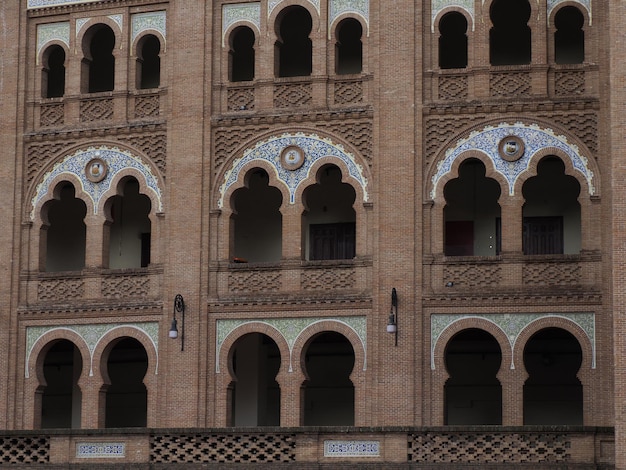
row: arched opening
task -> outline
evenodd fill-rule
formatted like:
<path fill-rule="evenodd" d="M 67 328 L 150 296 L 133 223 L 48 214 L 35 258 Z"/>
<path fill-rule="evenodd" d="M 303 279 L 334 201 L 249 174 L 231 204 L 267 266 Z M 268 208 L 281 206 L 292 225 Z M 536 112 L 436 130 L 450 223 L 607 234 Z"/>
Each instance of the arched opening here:
<path fill-rule="evenodd" d="M 50 347 L 45 355 L 43 366 L 43 373 L 45 381 L 45 386 L 41 399 L 41 428 L 81 428 L 81 412 L 82 394 L 78 382 L 83 369 L 82 357 L 79 350 L 70 340 L 59 340 Z"/>
<path fill-rule="evenodd" d="M 252 29 L 248 27 L 243 26 L 235 28 L 230 37 L 229 66 L 229 81 L 234 82 L 249 81 L 254 80 L 255 74 L 255 51 L 254 47 L 255 41 L 255 35 Z"/>
<path fill-rule="evenodd" d="M 450 340 L 445 351 L 445 362 L 447 370 L 450 376 L 445 385 L 445 425 L 498 425 L 502 423 L 502 392 L 501 385 L 496 375 L 501 367 L 502 355 L 499 343 L 492 335 L 482 330 L 473 328 L 461 331 Z"/>
<path fill-rule="evenodd" d="M 522 190 L 525 201 L 523 208 L 523 246 L 524 254 L 530 255 L 549 254 L 575 254 L 580 252 L 581 244 L 581 214 L 578 199 L 580 192 L 580 185 L 574 177 L 566 175 L 564 163 L 559 157 L 549 156 L 541 160 L 537 168 L 537 176 L 528 179 L 524 184 Z"/>
<path fill-rule="evenodd" d="M 65 93 L 65 76 L 66 72 L 65 65 L 66 54 L 64 49 L 58 45 L 52 45 L 46 49 L 43 55 L 42 88 L 42 98 L 49 98 L 62 97 Z"/>
<path fill-rule="evenodd" d="M 547 328 L 538 332 L 529 339 L 524 350 L 524 365 L 529 376 L 524 385 L 524 425 L 583 425 L 583 389 L 577 375 L 582 363 L 582 350 L 578 341 L 571 333 L 559 328 Z"/>
<path fill-rule="evenodd" d="M 528 0 L 494 0 L 490 10 L 490 17 L 493 25 L 490 31 L 490 65 L 514 65 L 529 64 L 531 60 L 531 30 L 528 24 L 530 18 L 531 10 Z"/>
<path fill-rule="evenodd" d="M 468 40 L 467 33 L 468 25 L 467 20 L 464 15 L 458 12 L 449 12 L 442 17 L 439 26 L 440 35 L 439 40 L 439 68 L 444 69 L 465 68 L 468 64 Z"/>
<path fill-rule="evenodd" d="M 85 35 L 83 41 L 83 55 L 84 53 L 82 76 L 82 92 L 92 93 L 110 91 L 114 90 L 115 60 L 113 53 L 113 49 L 115 45 L 115 35 L 111 28 L 104 24 L 100 24 L 92 27 Z"/>
<path fill-rule="evenodd" d="M 161 66 L 161 61 L 160 57 L 161 45 L 159 40 L 156 36 L 148 34 L 140 39 L 137 48 L 137 66 L 136 70 L 137 88 L 144 89 L 158 88 L 160 86 Z"/>
<path fill-rule="evenodd" d="M 280 209 L 282 202 L 282 193 L 276 188 L 269 185 L 269 176 L 265 170 L 257 168 L 250 171 L 246 176 L 246 187 L 236 190 L 232 197 L 233 209 L 233 222 L 231 226 L 234 230 L 233 245 L 231 257 L 237 261 L 260 262 L 271 262 L 280 261 L 282 254 L 282 216 Z"/>
<path fill-rule="evenodd" d="M 233 345 L 232 360 L 232 368 L 235 378 L 231 388 L 232 398 L 232 426 L 280 426 L 280 388 L 275 379 L 280 367 L 281 361 L 279 348 L 269 336 L 258 333 L 254 333 L 243 336 Z"/>
<path fill-rule="evenodd" d="M 335 165 L 329 164 L 319 169 L 317 176 L 317 184 L 307 187 L 303 194 L 303 201 L 306 209 L 303 214 L 304 254 L 306 260 L 325 260 L 354 259 L 356 252 L 355 248 L 356 230 L 356 213 L 353 207 L 356 197 L 356 193 L 353 187 L 348 184 L 342 182 L 342 171 Z"/>
<path fill-rule="evenodd" d="M 585 50 L 585 43 L 583 27 L 584 23 L 584 17 L 580 10 L 573 6 L 565 6 L 558 11 L 555 16 L 555 25 L 556 29 L 555 36 L 555 62 L 558 64 L 580 64 L 584 62 Z"/>
<path fill-rule="evenodd" d="M 151 222 L 149 218 L 151 207 L 151 201 L 146 195 L 140 194 L 138 181 L 131 177 L 124 181 L 122 195 L 116 195 L 107 202 L 106 208 L 113 222 L 105 230 L 109 229 L 109 267 L 113 269 L 147 267 L 150 262 L 151 236 Z"/>
<path fill-rule="evenodd" d="M 336 74 L 358 74 L 362 73 L 363 55 L 362 35 L 363 31 L 361 23 L 357 20 L 352 18 L 348 18 L 340 22 L 337 28 L 336 59 Z"/>
<path fill-rule="evenodd" d="M 105 427 L 109 428 L 120 427 L 145 427 L 147 422 L 147 390 L 143 382 L 148 368 L 148 356 L 142 344 L 134 338 L 122 338 L 115 344 L 108 355 L 105 370 L 109 380 L 106 390 L 105 419 Z"/>
<path fill-rule="evenodd" d="M 468 159 L 459 166 L 459 176 L 446 184 L 444 188 L 444 194 L 446 205 L 444 209 L 445 231 L 445 255 L 450 256 L 492 256 L 500 253 L 501 234 L 500 225 L 500 208 L 498 201 L 501 191 L 500 185 L 494 180 L 485 176 L 486 172 L 485 165 L 478 159 Z"/>
<path fill-rule="evenodd" d="M 43 235 L 41 239 L 46 246 L 45 267 L 46 272 L 69 271 L 75 271 L 83 269 L 85 265 L 86 227 L 84 220 L 87 211 L 85 203 L 79 199 L 75 198 L 75 187 L 70 183 L 62 183 L 61 188 L 57 188 L 60 197 L 45 204 L 43 213 L 48 225 L 42 227 Z"/>
<path fill-rule="evenodd" d="M 354 395 L 354 386 L 350 378 L 355 362 L 355 355 L 351 344 L 343 335 L 333 332 L 327 332 L 317 335 L 306 348 L 303 365 L 304 371 L 307 379 L 303 385 L 303 426 L 349 426 L 354 425 L 354 414 L 355 410 Z"/>
<path fill-rule="evenodd" d="M 312 72 L 312 42 L 309 36 L 312 30 L 312 19 L 309 13 L 305 8 L 298 6 L 293 6 L 285 9 L 278 17 L 276 23 L 276 33 L 278 39 L 275 46 L 276 54 L 278 58 L 277 63 L 277 73 L 279 77 L 310 76 Z"/>

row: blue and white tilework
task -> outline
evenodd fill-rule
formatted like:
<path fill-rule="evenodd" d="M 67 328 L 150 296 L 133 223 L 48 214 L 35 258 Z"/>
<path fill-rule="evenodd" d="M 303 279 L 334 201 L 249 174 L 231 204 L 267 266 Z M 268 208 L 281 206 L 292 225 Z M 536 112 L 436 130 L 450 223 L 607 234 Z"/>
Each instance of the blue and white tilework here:
<path fill-rule="evenodd" d="M 521 123 L 512 124 L 502 123 L 497 126 L 488 126 L 479 131 L 472 132 L 469 137 L 462 139 L 453 147 L 446 151 L 445 158 L 438 163 L 437 169 L 432 178 L 431 199 L 435 198 L 437 186 L 443 176 L 449 172 L 454 162 L 462 153 L 473 150 L 482 152 L 492 160 L 495 169 L 507 180 L 509 185 L 508 192 L 510 196 L 514 195 L 516 179 L 527 169 L 534 155 L 543 148 L 557 148 L 569 157 L 574 168 L 583 175 L 589 185 L 589 195 L 595 194 L 594 179 L 593 173 L 588 166 L 588 159 L 581 154 L 577 146 L 568 142 L 566 136 L 556 135 L 552 129 L 543 129 L 536 125 L 528 125 Z M 524 142 L 525 148 L 523 156 L 515 162 L 508 162 L 501 158 L 499 154 L 498 145 L 503 138 L 512 135 L 517 136 Z"/>
<path fill-rule="evenodd" d="M 362 345 L 365 359 L 362 370 L 366 370 L 367 334 L 367 324 L 365 316 L 352 316 L 348 317 L 310 318 L 292 318 L 258 319 L 254 320 L 250 319 L 217 320 L 216 349 L 216 372 L 220 373 L 219 363 L 219 359 L 222 346 L 226 338 L 235 330 L 243 325 L 254 324 L 268 325 L 277 331 L 285 340 L 289 347 L 290 358 L 289 359 L 289 372 L 293 372 L 292 361 L 293 346 L 300 335 L 308 328 L 317 323 L 324 321 L 328 321 L 340 323 L 348 327 L 358 335 Z"/>
<path fill-rule="evenodd" d="M 479 314 L 475 315 L 461 314 L 431 314 L 431 369 L 435 369 L 434 353 L 439 339 L 444 331 L 458 321 L 469 319 L 480 319 L 488 321 L 498 327 L 507 336 L 513 353 L 517 346 L 517 340 L 522 331 L 536 321 L 548 318 L 555 318 L 566 319 L 579 327 L 586 333 L 592 348 L 592 369 L 596 368 L 596 350 L 595 317 L 594 313 L 575 313 L 541 314 L 527 313 L 523 314 Z M 513 354 L 510 368 L 515 369 L 514 359 L 515 355 Z"/>
<path fill-rule="evenodd" d="M 591 6 L 592 0 L 548 0 L 547 3 L 548 14 L 547 16 L 549 21 L 550 16 L 555 8 L 560 4 L 567 1 L 572 1 L 578 3 L 587 10 L 589 18 L 589 25 L 593 24 L 592 23 L 592 11 Z"/>
<path fill-rule="evenodd" d="M 277 6 L 285 0 L 269 0 L 268 3 L 268 19 L 271 15 L 273 11 Z M 314 6 L 319 16 L 320 12 L 320 0 L 307 0 L 310 4 Z"/>
<path fill-rule="evenodd" d="M 334 143 L 329 139 L 322 138 L 314 134 L 295 133 L 272 137 L 265 141 L 258 143 L 255 147 L 245 150 L 243 157 L 234 161 L 232 167 L 226 172 L 220 192 L 219 208 L 223 207 L 225 194 L 238 180 L 242 169 L 251 162 L 258 161 L 266 161 L 273 165 L 278 180 L 285 184 L 290 193 L 290 204 L 295 204 L 295 195 L 300 184 L 308 178 L 312 166 L 318 159 L 330 156 L 340 159 L 348 167 L 349 175 L 357 181 L 363 189 L 364 197 L 364 202 L 368 202 L 368 182 L 364 175 L 363 167 L 357 164 L 352 154 L 346 152 L 342 146 Z M 296 145 L 304 151 L 305 157 L 304 164 L 296 170 L 287 170 L 281 165 L 280 154 L 284 148 Z"/>
<path fill-rule="evenodd" d="M 78 18 L 75 25 L 76 31 L 76 38 L 79 35 L 83 27 L 94 18 L 89 17 L 84 18 Z M 118 26 L 120 34 L 123 28 L 123 15 L 117 14 L 119 15 L 110 15 L 106 17 L 110 19 Z"/>
<path fill-rule="evenodd" d="M 132 32 L 131 43 L 134 43 L 138 36 L 145 31 L 150 30 L 158 32 L 165 40 L 166 36 L 166 11 L 157 11 L 152 12 L 133 14 L 131 17 L 131 26 Z"/>
<path fill-rule="evenodd" d="M 76 457 L 85 459 L 96 458 L 122 458 L 126 456 L 126 444 L 122 442 L 78 442 L 76 445 Z"/>
<path fill-rule="evenodd" d="M 472 19 L 471 24 L 472 32 L 475 28 L 475 17 L 474 0 L 431 0 L 431 31 L 434 33 L 436 29 L 435 24 L 436 19 L 440 12 L 449 7 L 457 7 L 465 10 Z"/>
<path fill-rule="evenodd" d="M 329 0 L 329 10 L 328 29 L 329 39 L 331 36 L 331 27 L 335 20 L 341 15 L 347 13 L 353 13 L 362 17 L 366 25 L 366 36 L 369 36 L 369 9 L 370 7 L 369 0 Z"/>
<path fill-rule="evenodd" d="M 70 34 L 70 22 L 56 22 L 58 23 L 41 24 L 37 25 L 37 62 L 39 65 L 39 58 L 41 51 L 45 48 L 47 44 L 53 41 L 61 41 L 69 50 Z"/>
<path fill-rule="evenodd" d="M 31 220 L 35 220 L 35 208 L 40 201 L 46 198 L 51 184 L 57 181 L 57 177 L 70 173 L 80 180 L 82 189 L 90 198 L 93 203 L 94 213 L 97 214 L 99 204 L 102 197 L 111 189 L 111 185 L 116 175 L 123 170 L 131 168 L 142 174 L 145 180 L 146 187 L 153 192 L 158 203 L 157 212 L 162 212 L 162 192 L 157 179 L 149 166 L 140 159 L 127 152 L 113 147 L 101 146 L 78 150 L 74 155 L 67 156 L 61 161 L 55 164 L 51 171 L 45 174 L 42 180 L 37 187 L 32 201 L 31 214 Z M 99 158 L 106 162 L 108 169 L 107 175 L 102 181 L 95 183 L 89 180 L 84 172 L 87 164 L 92 158 Z"/>
<path fill-rule="evenodd" d="M 27 8 L 30 9 L 50 7 L 78 4 L 85 3 L 90 3 L 95 2 L 101 0 L 27 0 Z"/>
<path fill-rule="evenodd" d="M 380 457 L 380 441 L 362 441 L 324 440 L 324 457 Z"/>
<path fill-rule="evenodd" d="M 253 25 L 256 29 L 257 34 L 260 34 L 261 8 L 260 2 L 248 2 L 250 3 L 228 4 L 222 5 L 222 46 L 225 47 L 226 43 L 226 35 L 230 27 L 237 22 L 245 22 Z"/>
<path fill-rule="evenodd" d="M 118 328 L 133 328 L 144 334 L 152 343 L 157 360 L 154 373 L 158 374 L 158 342 L 159 326 L 157 322 L 139 322 L 141 323 L 121 324 L 117 323 L 105 324 L 93 324 L 58 326 L 37 326 L 27 327 L 26 332 L 26 360 L 25 377 L 29 379 L 29 362 L 33 349 L 37 342 L 47 334 L 54 331 L 63 330 L 71 331 L 82 339 L 86 345 L 90 353 L 89 364 L 89 376 L 93 376 L 93 354 L 97 346 L 106 334 Z"/>

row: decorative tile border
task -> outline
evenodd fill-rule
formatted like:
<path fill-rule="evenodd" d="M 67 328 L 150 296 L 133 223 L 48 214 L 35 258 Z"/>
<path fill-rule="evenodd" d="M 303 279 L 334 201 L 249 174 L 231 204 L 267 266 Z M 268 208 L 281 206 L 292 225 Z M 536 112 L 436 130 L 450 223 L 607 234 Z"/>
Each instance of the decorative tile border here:
<path fill-rule="evenodd" d="M 361 342 L 363 348 L 365 360 L 364 359 L 363 370 L 366 370 L 367 362 L 367 322 L 365 316 L 352 316 L 348 317 L 308 318 L 257 319 L 259 320 L 246 319 L 217 320 L 216 349 L 216 372 L 220 373 L 219 364 L 219 360 L 222 346 L 225 340 L 233 331 L 242 326 L 250 324 L 262 324 L 267 325 L 275 329 L 285 340 L 289 347 L 290 358 L 289 359 L 289 372 L 293 372 L 292 361 L 293 346 L 300 335 L 308 328 L 317 323 L 324 321 L 328 321 L 337 322 L 347 326 L 357 334 Z"/>
<path fill-rule="evenodd" d="M 82 149 L 58 162 L 43 178 L 36 188 L 36 192 L 31 202 L 31 220 L 35 219 L 35 209 L 38 203 L 47 196 L 50 187 L 58 176 L 65 174 L 73 174 L 80 182 L 83 190 L 93 202 L 94 208 L 94 214 L 97 214 L 98 206 L 101 199 L 110 189 L 115 176 L 120 172 L 132 167 L 143 175 L 146 185 L 155 195 L 158 202 L 157 212 L 162 212 L 162 193 L 157 179 L 149 166 L 144 163 L 140 158 L 114 147 L 101 146 Z M 98 182 L 90 181 L 87 177 L 85 170 L 87 163 L 95 158 L 103 160 L 108 167 L 108 172 L 105 178 Z"/>
<path fill-rule="evenodd" d="M 155 365 L 155 374 L 158 374 L 158 348 L 159 326 L 158 322 L 142 322 L 140 323 L 132 323 L 126 324 L 122 323 L 102 324 L 71 325 L 65 326 L 39 326 L 27 327 L 26 332 L 26 347 L 25 378 L 29 378 L 29 361 L 34 347 L 40 339 L 51 332 L 59 330 L 65 330 L 73 332 L 83 340 L 90 353 L 90 357 L 89 376 L 93 376 L 93 353 L 95 349 L 104 336 L 115 329 L 122 328 L 133 328 L 140 331 L 150 340 L 153 345 L 157 361 Z"/>
<path fill-rule="evenodd" d="M 569 157 L 574 168 L 584 176 L 587 181 L 590 195 L 595 194 L 594 175 L 588 166 L 588 159 L 581 154 L 577 146 L 568 142 L 565 136 L 555 134 L 553 130 L 548 128 L 543 129 L 536 125 L 527 125 L 519 122 L 514 124 L 502 123 L 497 126 L 488 126 L 481 130 L 473 132 L 466 138 L 462 139 L 453 147 L 446 151 L 445 158 L 438 163 L 436 172 L 432 178 L 431 199 L 435 198 L 437 186 L 442 177 L 450 172 L 453 163 L 462 153 L 472 150 L 482 152 L 492 160 L 495 170 L 503 176 L 509 183 L 509 195 L 513 197 L 515 183 L 518 177 L 527 170 L 535 154 L 546 147 L 557 148 Z M 523 156 L 516 161 L 512 162 L 506 161 L 500 157 L 498 148 L 502 139 L 512 135 L 518 137 L 524 142 L 525 148 Z"/>
<path fill-rule="evenodd" d="M 466 11 L 472 20 L 471 28 L 473 32 L 475 29 L 475 17 L 474 0 L 431 0 L 431 10 L 432 14 L 431 19 L 431 32 L 435 33 L 435 22 L 438 15 L 445 9 L 449 7 L 458 7 Z"/>
<path fill-rule="evenodd" d="M 270 17 L 273 11 L 278 5 L 284 1 L 285 0 L 269 0 L 268 3 L 268 18 Z M 314 6 L 319 16 L 320 12 L 320 0 L 307 0 L 310 4 Z"/>
<path fill-rule="evenodd" d="M 107 443 L 101 442 L 97 443 L 93 442 L 76 442 L 76 458 L 124 458 L 126 455 L 126 443 L 115 443 L 117 442 Z"/>
<path fill-rule="evenodd" d="M 366 36 L 369 37 L 369 19 L 370 5 L 369 0 L 329 0 L 328 36 L 330 40 L 331 36 L 331 29 L 332 25 L 339 16 L 346 13 L 353 13 L 360 16 L 364 19 L 366 26 Z"/>
<path fill-rule="evenodd" d="M 46 45 L 51 42 L 57 40 L 63 43 L 69 50 L 70 36 L 70 22 L 56 22 L 58 23 L 41 24 L 37 25 L 37 63 L 39 66 L 39 57 L 41 52 Z"/>
<path fill-rule="evenodd" d="M 587 10 L 589 18 L 589 26 L 593 25 L 592 24 L 592 0 L 547 0 L 547 5 L 548 15 L 547 13 L 548 22 L 553 10 L 560 4 L 567 1 L 572 1 L 578 3 Z"/>
<path fill-rule="evenodd" d="M 166 11 L 156 11 L 152 12 L 133 14 L 131 17 L 131 44 L 134 43 L 138 36 L 145 31 L 150 30 L 157 31 L 166 40 Z"/>
<path fill-rule="evenodd" d="M 92 3 L 101 0 L 27 0 L 27 9 L 43 8 L 50 7 L 79 4 L 86 3 Z"/>
<path fill-rule="evenodd" d="M 259 160 L 269 162 L 275 169 L 278 179 L 288 188 L 290 195 L 290 204 L 295 204 L 295 193 L 302 182 L 309 178 L 312 165 L 320 158 L 331 156 L 340 159 L 348 167 L 349 175 L 359 183 L 364 193 L 364 202 L 368 202 L 368 182 L 364 175 L 363 167 L 356 163 L 353 155 L 346 152 L 342 146 L 334 143 L 329 139 L 325 139 L 313 134 L 307 135 L 303 133 L 287 133 L 280 136 L 274 136 L 244 151 L 243 156 L 233 162 L 231 169 L 226 172 L 223 183 L 220 188 L 220 197 L 218 205 L 221 209 L 224 204 L 224 197 L 229 188 L 237 182 L 241 171 L 248 163 Z M 281 154 L 288 146 L 296 146 L 303 150 L 305 155 L 304 164 L 295 170 L 287 170 L 281 163 Z"/>
<path fill-rule="evenodd" d="M 258 34 L 260 35 L 261 25 L 261 6 L 260 2 L 249 2 L 251 3 L 231 4 L 222 5 L 222 47 L 225 47 L 226 43 L 226 33 L 232 25 L 238 22 L 245 22 L 253 25 L 256 29 Z"/>
<path fill-rule="evenodd" d="M 356 441 L 324 440 L 324 457 L 380 457 L 380 441 Z"/>
<path fill-rule="evenodd" d="M 536 321 L 548 318 L 559 318 L 568 320 L 578 326 L 586 333 L 592 348 L 592 369 L 596 368 L 596 352 L 595 319 L 594 313 L 539 314 L 484 314 L 480 315 L 460 314 L 431 314 L 431 369 L 435 370 L 434 352 L 438 341 L 444 331 L 456 322 L 467 319 L 482 319 L 494 324 L 507 336 L 511 347 L 511 351 L 514 352 L 519 335 L 529 326 Z M 513 353 L 510 368 L 515 369 L 514 359 L 515 355 Z"/>

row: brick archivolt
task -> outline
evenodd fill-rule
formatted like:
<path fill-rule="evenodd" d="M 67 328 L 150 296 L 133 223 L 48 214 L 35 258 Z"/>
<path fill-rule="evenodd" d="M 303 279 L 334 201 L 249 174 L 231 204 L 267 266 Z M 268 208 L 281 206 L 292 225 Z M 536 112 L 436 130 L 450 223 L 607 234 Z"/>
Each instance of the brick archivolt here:
<path fill-rule="evenodd" d="M 53 192 L 56 185 L 62 181 L 68 180 L 76 184 L 77 197 L 85 197 L 94 214 L 100 213 L 106 200 L 116 194 L 117 185 L 121 179 L 127 176 L 135 176 L 139 182 L 142 192 L 150 198 L 154 209 L 158 212 L 163 212 L 162 196 L 163 192 L 163 183 L 158 176 L 158 171 L 149 164 L 147 159 L 143 159 L 126 150 L 106 145 L 99 145 L 82 148 L 58 161 L 42 176 L 35 182 L 35 188 L 31 191 L 30 220 L 34 222 L 42 205 L 47 201 L 53 198 Z M 89 179 L 86 172 L 87 166 L 93 159 L 98 159 L 104 162 L 106 166 L 106 176 L 100 182 L 95 182 Z"/>

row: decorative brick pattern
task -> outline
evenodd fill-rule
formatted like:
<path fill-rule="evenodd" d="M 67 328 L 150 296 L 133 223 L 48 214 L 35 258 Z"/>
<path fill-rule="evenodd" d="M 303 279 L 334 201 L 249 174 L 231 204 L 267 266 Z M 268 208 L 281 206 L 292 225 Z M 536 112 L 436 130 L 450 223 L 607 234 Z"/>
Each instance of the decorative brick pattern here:
<path fill-rule="evenodd" d="M 468 95 L 468 75 L 444 75 L 439 77 L 438 88 L 438 98 L 441 100 L 460 100 L 467 99 Z"/>
<path fill-rule="evenodd" d="M 586 112 L 556 113 L 549 114 L 545 113 L 539 115 L 539 117 L 551 119 L 569 131 L 580 139 L 592 152 L 596 153 L 598 149 L 598 116 L 596 111 L 590 111 Z"/>
<path fill-rule="evenodd" d="M 255 108 L 255 91 L 254 87 L 238 87 L 236 88 L 229 88 L 227 92 L 227 105 L 229 111 L 254 110 Z"/>
<path fill-rule="evenodd" d="M 214 135 L 215 149 L 214 153 L 215 157 L 214 166 L 215 175 L 220 171 L 228 158 L 233 154 L 236 149 L 244 143 L 248 142 L 260 133 L 268 130 L 270 126 L 264 126 L 260 127 L 237 127 L 233 128 L 229 127 L 218 129 Z"/>
<path fill-rule="evenodd" d="M 160 111 L 160 96 L 157 94 L 148 95 L 136 96 L 135 101 L 135 110 L 134 114 L 135 118 L 159 117 Z"/>
<path fill-rule="evenodd" d="M 340 136 L 359 150 L 361 156 L 367 161 L 370 167 L 372 164 L 372 138 L 373 130 L 372 121 L 368 119 L 360 121 L 328 121 L 320 122 L 316 127 L 321 129 L 325 129 Z"/>
<path fill-rule="evenodd" d="M 39 282 L 38 287 L 38 299 L 41 301 L 58 301 L 68 299 L 79 299 L 83 298 L 85 285 L 83 279 L 56 279 L 52 280 L 47 280 Z"/>
<path fill-rule="evenodd" d="M 39 464 L 50 463 L 50 439 L 46 436 L 20 437 L 16 436 L 15 437 L 5 436 L 0 438 L 0 464 L 18 465 Z"/>
<path fill-rule="evenodd" d="M 557 71 L 555 74 L 555 93 L 557 96 L 572 95 L 579 95 L 585 93 L 585 71 Z"/>
<path fill-rule="evenodd" d="M 530 264 L 525 264 L 523 268 L 523 278 L 524 284 L 541 286 L 552 285 L 575 285 L 580 284 L 581 276 L 581 268 L 580 264 L 564 263 L 532 263 Z"/>
<path fill-rule="evenodd" d="M 303 290 L 316 289 L 333 290 L 338 289 L 348 289 L 353 288 L 356 284 L 356 271 L 352 268 L 326 268 L 322 269 L 308 269 L 301 272 L 301 287 Z"/>
<path fill-rule="evenodd" d="M 469 287 L 473 288 L 477 287 L 486 288 L 496 286 L 500 283 L 502 268 L 498 265 L 470 264 L 459 264 L 457 265 L 446 265 L 444 269 L 444 283 L 448 281 L 454 282 L 454 285 L 462 288 Z"/>
<path fill-rule="evenodd" d="M 505 97 L 530 96 L 532 91 L 531 76 L 529 72 L 504 72 L 500 73 L 490 73 L 490 96 L 495 97 Z"/>
<path fill-rule="evenodd" d="M 56 103 L 54 104 L 42 105 L 40 109 L 40 125 L 43 127 L 59 126 L 64 124 L 64 103 Z"/>
<path fill-rule="evenodd" d="M 334 83 L 334 104 L 349 104 L 360 103 L 364 101 L 363 92 L 363 82 L 360 80 L 348 80 L 344 81 L 339 81 Z"/>
<path fill-rule="evenodd" d="M 80 122 L 91 122 L 111 119 L 113 116 L 113 100 L 110 98 L 99 98 L 95 99 L 91 99 L 80 101 Z"/>
<path fill-rule="evenodd" d="M 171 434 L 159 435 L 152 435 L 150 439 L 150 463 L 283 463 L 295 461 L 296 440 L 294 434 L 254 434 L 238 433 L 236 434 L 185 434 L 175 435 Z"/>
<path fill-rule="evenodd" d="M 121 275 L 123 276 L 105 277 L 102 282 L 102 289 L 101 293 L 104 298 L 113 298 L 117 299 L 121 298 L 142 297 L 146 297 L 150 291 L 150 278 L 146 276 Z"/>
<path fill-rule="evenodd" d="M 119 140 L 128 144 L 142 151 L 151 159 L 164 177 L 166 172 L 167 136 L 165 131 L 157 132 L 159 131 L 125 136 L 118 136 Z"/>
<path fill-rule="evenodd" d="M 426 121 L 424 163 L 426 167 L 429 167 L 434 158 L 444 145 L 454 136 L 460 136 L 462 130 L 479 121 L 480 118 L 475 115 L 455 115 L 453 116 L 435 116 L 429 117 Z"/>
<path fill-rule="evenodd" d="M 274 108 L 287 108 L 305 106 L 312 103 L 312 83 L 294 83 L 292 84 L 280 84 L 275 86 L 274 91 Z"/>
<path fill-rule="evenodd" d="M 276 291 L 281 289 L 281 273 L 278 271 L 271 271 L 259 270 L 257 271 L 231 272 L 228 278 L 229 292 L 242 292 L 246 293 Z"/>
<path fill-rule="evenodd" d="M 451 463 L 457 462 L 472 463 L 559 463 L 568 462 L 571 457 L 570 453 L 571 443 L 567 435 L 563 434 L 532 434 L 510 433 L 448 433 L 442 432 L 434 433 L 429 432 L 422 434 L 410 434 L 408 442 L 408 460 L 414 462 Z"/>
<path fill-rule="evenodd" d="M 76 143 L 73 141 L 57 142 L 49 141 L 45 143 L 32 143 L 27 146 L 27 166 L 28 182 L 31 183 L 35 177 L 42 169 L 45 165 L 49 162 L 65 148 L 68 148 Z"/>

